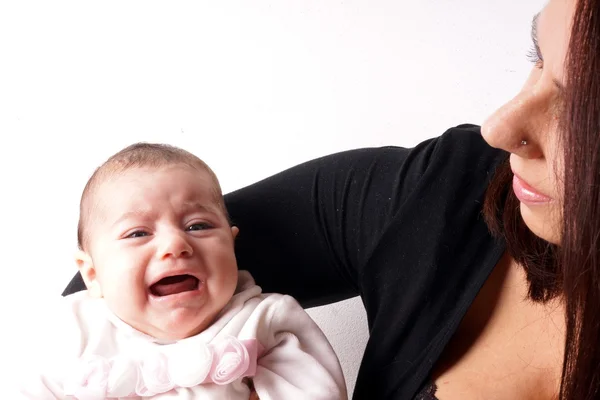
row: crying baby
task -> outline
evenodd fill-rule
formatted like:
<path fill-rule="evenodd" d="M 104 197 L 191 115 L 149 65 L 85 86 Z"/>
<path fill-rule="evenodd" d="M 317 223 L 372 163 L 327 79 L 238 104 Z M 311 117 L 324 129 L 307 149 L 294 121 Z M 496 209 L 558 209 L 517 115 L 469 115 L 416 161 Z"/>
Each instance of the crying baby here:
<path fill-rule="evenodd" d="M 202 160 L 185 150 L 164 144 L 139 143 L 127 147 L 111 157 L 94 172 L 86 185 L 81 198 L 76 261 L 87 290 L 67 296 L 49 312 L 57 313 L 56 326 L 61 342 L 36 353 L 36 368 L 19 377 L 19 398 L 41 399 L 170 398 L 195 399 L 249 399 L 251 395 L 264 399 L 317 399 L 338 400 L 347 398 L 342 371 L 335 353 L 321 330 L 292 297 L 279 294 L 264 294 L 248 271 L 238 271 L 233 244 L 239 231 L 229 220 L 220 186 L 215 174 Z"/>

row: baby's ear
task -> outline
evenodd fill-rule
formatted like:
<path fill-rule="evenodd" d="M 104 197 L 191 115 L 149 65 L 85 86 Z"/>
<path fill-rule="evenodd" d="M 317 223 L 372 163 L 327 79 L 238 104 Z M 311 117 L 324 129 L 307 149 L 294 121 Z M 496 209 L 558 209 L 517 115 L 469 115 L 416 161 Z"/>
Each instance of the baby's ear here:
<path fill-rule="evenodd" d="M 97 276 L 93 261 L 90 255 L 82 250 L 78 250 L 75 255 L 75 259 L 80 273 L 87 288 L 88 292 L 90 296 L 99 298 L 103 297 L 101 287 L 99 281 L 97 280 Z"/>
<path fill-rule="evenodd" d="M 235 226 L 231 226 L 232 236 L 234 240 L 237 236 L 239 232 L 239 228 Z"/>

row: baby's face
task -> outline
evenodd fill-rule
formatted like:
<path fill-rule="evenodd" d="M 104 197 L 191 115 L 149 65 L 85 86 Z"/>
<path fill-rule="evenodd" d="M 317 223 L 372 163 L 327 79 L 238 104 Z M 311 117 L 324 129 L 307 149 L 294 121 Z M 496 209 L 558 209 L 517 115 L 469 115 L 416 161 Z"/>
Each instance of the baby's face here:
<path fill-rule="evenodd" d="M 205 329 L 233 295 L 237 281 L 237 268 L 233 245 L 238 228 L 232 228 L 216 200 L 215 185 L 208 173 L 183 165 L 156 168 L 132 169 L 103 183 L 95 196 L 94 216 L 90 221 L 90 247 L 89 258 L 84 253 L 79 263 L 91 293 L 104 298 L 112 311 L 121 319 L 140 331 L 160 339 L 175 340 L 195 335 Z"/>

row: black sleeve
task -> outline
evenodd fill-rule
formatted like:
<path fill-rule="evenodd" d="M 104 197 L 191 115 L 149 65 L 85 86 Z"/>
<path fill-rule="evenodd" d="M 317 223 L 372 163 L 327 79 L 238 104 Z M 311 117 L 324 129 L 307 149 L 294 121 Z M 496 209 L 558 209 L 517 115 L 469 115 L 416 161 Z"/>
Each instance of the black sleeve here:
<path fill-rule="evenodd" d="M 361 279 L 362 270 L 394 215 L 402 211 L 403 205 L 427 169 L 440 138 L 424 141 L 414 149 L 395 147 L 367 148 L 342 152 L 307 162 L 225 196 L 232 223 L 241 229 L 236 242 L 236 252 L 239 268 L 249 270 L 264 291 L 291 294 L 305 307 L 325 304 L 362 294 Z"/>

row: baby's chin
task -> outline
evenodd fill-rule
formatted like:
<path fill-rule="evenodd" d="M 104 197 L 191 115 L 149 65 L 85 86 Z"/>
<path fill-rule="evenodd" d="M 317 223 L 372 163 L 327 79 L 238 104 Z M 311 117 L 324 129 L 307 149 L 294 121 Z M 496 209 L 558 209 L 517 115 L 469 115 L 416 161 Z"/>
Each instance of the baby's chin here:
<path fill-rule="evenodd" d="M 147 328 L 145 333 L 160 341 L 176 341 L 195 336 L 202 332 L 210 326 L 217 312 L 213 312 L 209 314 L 196 309 L 178 309 L 172 311 L 166 315 L 156 316 L 149 318 Z"/>
<path fill-rule="evenodd" d="M 172 342 L 188 338 L 196 335 L 202 332 L 210 326 L 218 312 L 207 313 L 206 310 L 198 309 L 178 309 L 167 312 L 148 309 L 130 313 L 125 316 L 121 310 L 116 310 L 111 308 L 113 313 L 121 322 L 126 324 L 140 333 L 147 335 L 160 342 Z"/>
<path fill-rule="evenodd" d="M 194 327 L 177 325 L 167 323 L 163 324 L 157 324 L 155 321 L 151 326 L 147 325 L 143 326 L 143 328 L 139 330 L 159 342 L 164 343 L 172 342 L 188 338 L 196 335 L 204 329 L 199 326 L 192 326 Z"/>
<path fill-rule="evenodd" d="M 149 293 L 136 304 L 132 304 L 128 307 L 123 305 L 122 298 L 115 302 L 107 302 L 110 309 L 124 322 L 138 331 L 162 342 L 170 342 L 180 340 L 194 336 L 208 328 L 218 315 L 222 308 L 219 302 L 207 295 L 206 290 L 201 290 L 160 297 Z"/>

